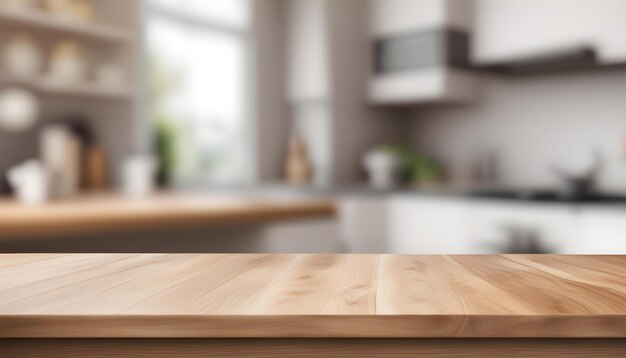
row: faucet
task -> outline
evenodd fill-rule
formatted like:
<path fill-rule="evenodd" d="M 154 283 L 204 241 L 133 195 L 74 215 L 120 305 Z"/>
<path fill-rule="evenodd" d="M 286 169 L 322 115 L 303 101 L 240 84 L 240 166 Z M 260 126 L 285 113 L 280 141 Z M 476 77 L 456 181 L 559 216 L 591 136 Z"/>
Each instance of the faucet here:
<path fill-rule="evenodd" d="M 561 193 L 564 198 L 573 200 L 585 198 L 592 194 L 595 189 L 596 180 L 603 168 L 603 163 L 602 158 L 599 152 L 594 151 L 592 156 L 593 160 L 591 166 L 581 174 L 574 174 L 556 166 L 552 166 L 552 171 L 566 184 Z"/>
<path fill-rule="evenodd" d="M 530 227 L 514 224 L 509 224 L 501 226 L 503 237 L 497 242 L 483 242 L 481 246 L 488 249 L 491 252 L 506 254 L 545 254 L 554 252 L 553 248 L 551 248 L 544 243 L 537 229 Z"/>

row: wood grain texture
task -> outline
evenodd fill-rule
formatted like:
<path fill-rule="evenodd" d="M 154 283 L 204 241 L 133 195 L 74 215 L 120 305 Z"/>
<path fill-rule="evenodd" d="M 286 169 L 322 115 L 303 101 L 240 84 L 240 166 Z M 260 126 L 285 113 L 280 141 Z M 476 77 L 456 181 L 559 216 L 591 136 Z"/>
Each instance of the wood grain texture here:
<path fill-rule="evenodd" d="M 118 357 L 122 358 L 169 357 L 207 358 L 211 357 L 228 358 L 313 358 L 324 357 L 351 358 L 355 357 L 364 358 L 439 358 L 448 357 L 468 358 L 472 357 L 493 358 L 540 357 L 561 358 L 622 358 L 626 349 L 626 340 L 610 339 L 582 339 L 578 340 L 550 339 L 356 339 L 148 339 L 86 339 L 80 340 L 20 339 L 18 340 L 0 340 L 0 350 L 3 354 L 3 358 L 40 358 L 44 357 L 81 358 Z"/>
<path fill-rule="evenodd" d="M 319 255 L 129 254 L 0 255 L 0 338 L 289 338 L 348 338 L 367 337 L 390 338 L 531 338 L 535 337 L 626 338 L 626 256 L 494 255 L 474 256 Z"/>
<path fill-rule="evenodd" d="M 248 199 L 232 197 L 219 197 L 211 195 L 171 194 L 156 194 L 148 198 L 131 200 L 120 195 L 106 194 L 79 197 L 75 199 L 53 202 L 38 206 L 26 206 L 9 199 L 0 199 L 0 239 L 56 237 L 66 235 L 121 232 L 134 230 L 205 227 L 219 225 L 261 223 L 270 221 L 324 217 L 332 217 L 336 212 L 334 203 L 329 200 L 297 198 L 281 200 Z"/>

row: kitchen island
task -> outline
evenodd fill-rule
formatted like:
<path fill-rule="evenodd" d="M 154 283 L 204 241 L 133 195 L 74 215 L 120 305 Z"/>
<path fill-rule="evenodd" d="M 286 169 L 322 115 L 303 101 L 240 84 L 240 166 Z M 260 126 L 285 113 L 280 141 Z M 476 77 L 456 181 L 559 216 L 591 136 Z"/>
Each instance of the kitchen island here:
<path fill-rule="evenodd" d="M 323 255 L 128 254 L 23 254 L 19 255 L 0 255 L 0 351 L 4 357 L 53 356 L 76 357 L 112 354 L 118 356 L 314 357 L 319 355 L 364 357 L 517 356 L 617 357 L 626 350 L 626 256 L 493 255 L 471 256 Z"/>
<path fill-rule="evenodd" d="M 130 198 L 114 193 L 100 193 L 47 203 L 40 205 L 23 205 L 12 199 L 0 199 L 0 240 L 7 238 L 31 238 L 36 239 L 98 233 L 111 234 L 144 230 L 203 228 L 227 225 L 243 225 L 313 218 L 332 218 L 335 214 L 335 204 L 332 200 L 291 197 L 274 199 L 239 196 L 196 193 L 157 193 L 144 198 Z"/>

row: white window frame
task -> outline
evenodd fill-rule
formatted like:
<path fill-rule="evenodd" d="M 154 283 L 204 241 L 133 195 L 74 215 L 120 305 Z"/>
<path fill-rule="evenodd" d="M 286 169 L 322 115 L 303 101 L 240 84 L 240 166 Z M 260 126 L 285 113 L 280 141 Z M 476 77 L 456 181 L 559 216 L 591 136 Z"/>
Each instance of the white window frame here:
<path fill-rule="evenodd" d="M 242 77 L 244 81 L 242 88 L 244 88 L 243 98 L 244 104 L 243 118 L 244 126 L 243 133 L 244 159 L 242 176 L 235 185 L 243 185 L 256 183 L 258 179 L 257 161 L 254 152 L 257 141 L 254 134 L 256 122 L 253 116 L 255 104 L 253 100 L 255 92 L 254 88 L 254 42 L 252 16 L 255 4 L 254 0 L 249 0 L 249 13 L 250 21 L 246 28 L 228 24 L 205 16 L 195 16 L 185 11 L 154 3 L 149 0 L 144 0 L 142 29 L 141 30 L 143 46 L 143 51 L 141 62 L 144 68 L 143 79 L 143 102 L 141 111 L 147 123 L 144 129 L 145 133 L 153 133 L 153 122 L 146 108 L 146 104 L 150 102 L 148 86 L 150 80 L 146 65 L 149 60 L 147 33 L 147 28 L 150 17 L 157 16 L 185 26 L 200 28 L 207 31 L 220 33 L 239 38 L 243 45 L 243 52 L 246 64 L 244 68 L 245 73 Z M 199 178 L 189 183 L 184 183 L 183 186 L 204 187 L 212 185 Z M 149 140 L 139 138 L 140 146 L 149 147 Z"/>

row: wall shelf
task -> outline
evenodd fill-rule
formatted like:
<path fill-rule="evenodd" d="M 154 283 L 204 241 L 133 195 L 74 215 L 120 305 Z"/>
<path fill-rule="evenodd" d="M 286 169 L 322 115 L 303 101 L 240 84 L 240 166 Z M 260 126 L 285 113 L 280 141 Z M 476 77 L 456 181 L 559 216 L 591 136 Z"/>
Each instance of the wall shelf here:
<path fill-rule="evenodd" d="M 83 98 L 105 99 L 114 100 L 129 100 L 133 99 L 135 95 L 132 89 L 132 85 L 129 85 L 124 88 L 117 88 L 101 86 L 95 83 L 91 83 L 87 82 L 74 84 L 65 84 L 49 80 L 45 78 L 31 79 L 20 79 L 0 76 L 0 88 L 9 85 L 21 86 L 43 95 Z"/>
<path fill-rule="evenodd" d="M 42 30 L 53 31 L 89 39 L 107 42 L 122 43 L 130 42 L 133 38 L 132 34 L 127 31 L 114 26 L 93 22 L 82 22 L 78 20 L 68 19 L 53 15 L 48 14 L 42 11 L 36 10 L 14 8 L 8 5 L 0 4 L 0 23 L 4 28 L 7 25 L 17 25 Z"/>
<path fill-rule="evenodd" d="M 67 118 L 77 114 L 91 127 L 100 147 L 104 151 L 109 169 L 107 174 L 109 183 L 116 183 L 120 175 L 121 164 L 137 147 L 148 148 L 152 134 L 144 128 L 145 115 L 143 104 L 143 25 L 143 0 L 89 0 L 93 10 L 94 20 L 84 21 L 50 13 L 38 8 L 20 8 L 0 0 L 0 89 L 13 85 L 29 90 L 39 98 L 41 103 L 40 120 Z M 38 72 L 27 78 L 17 78 L 4 61 L 8 46 L 18 33 L 27 33 L 39 49 L 41 56 L 41 65 Z M 80 49 L 80 56 L 86 67 L 86 74 L 77 82 L 56 81 L 50 76 L 52 57 L 57 45 L 64 40 L 76 42 Z M 26 141 L 7 131 L 0 131 L 0 143 L 10 143 L 6 155 L 0 155 L 0 173 L 23 160 L 36 155 L 39 127 L 35 127 Z M 101 85 L 94 80 L 99 66 L 103 65 L 118 66 L 124 76 L 122 84 L 115 86 Z"/>

